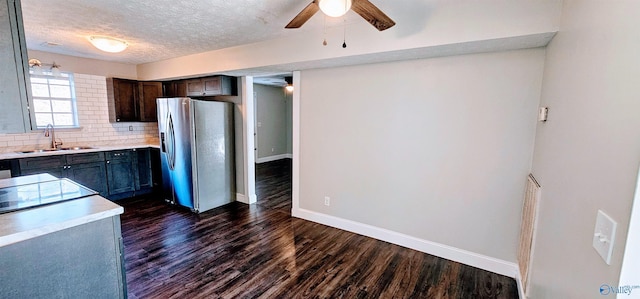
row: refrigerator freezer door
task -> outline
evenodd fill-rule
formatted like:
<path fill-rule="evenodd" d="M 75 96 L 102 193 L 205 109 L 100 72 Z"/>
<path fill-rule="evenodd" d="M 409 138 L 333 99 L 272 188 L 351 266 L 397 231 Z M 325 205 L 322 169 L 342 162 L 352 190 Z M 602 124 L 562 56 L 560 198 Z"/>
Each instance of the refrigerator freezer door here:
<path fill-rule="evenodd" d="M 235 189 L 233 119 L 233 104 L 224 102 L 210 102 L 194 100 L 192 104 L 192 125 L 194 129 L 192 159 L 194 171 L 195 209 L 201 212 L 229 203 L 234 200 Z"/>
<path fill-rule="evenodd" d="M 194 209 L 193 196 L 192 174 L 191 153 L 191 134 L 192 136 L 190 108 L 191 99 L 187 98 L 175 98 L 169 100 L 168 104 L 170 117 L 172 125 L 172 131 L 170 134 L 175 142 L 175 146 L 169 156 L 170 158 L 169 162 L 172 167 L 171 176 L 175 200 L 176 203 L 189 208 Z"/>
<path fill-rule="evenodd" d="M 171 171 L 169 165 L 169 151 L 171 150 L 167 145 L 169 134 L 169 121 L 168 99 L 164 98 L 160 98 L 156 100 L 157 102 L 158 124 L 161 152 L 161 162 L 162 178 L 163 198 L 170 202 L 175 202 L 173 194 L 174 194 L 172 181 L 171 178 Z"/>

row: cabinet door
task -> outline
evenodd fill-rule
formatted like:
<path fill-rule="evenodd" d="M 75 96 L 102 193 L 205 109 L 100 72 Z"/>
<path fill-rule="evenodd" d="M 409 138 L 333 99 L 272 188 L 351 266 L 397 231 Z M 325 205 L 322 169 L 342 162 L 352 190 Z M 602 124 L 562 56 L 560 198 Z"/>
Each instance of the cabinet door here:
<path fill-rule="evenodd" d="M 0 4 L 0 44 L 0 91 L 2 107 L 0 110 L 0 133 L 26 133 L 31 127 L 27 107 L 27 96 L 30 90 L 28 76 L 28 59 L 22 21 L 20 5 L 20 1 L 6 1 L 2 0 Z"/>
<path fill-rule="evenodd" d="M 196 96 L 194 97 L 200 96 L 204 96 L 204 87 L 202 79 L 192 79 L 194 80 L 189 80 L 185 81 L 186 85 L 187 96 Z"/>
<path fill-rule="evenodd" d="M 221 81 L 221 77 L 217 76 L 215 77 L 210 77 L 202 79 L 203 81 L 204 95 L 209 96 L 221 95 L 222 94 Z"/>
<path fill-rule="evenodd" d="M 157 121 L 157 108 L 156 99 L 163 96 L 162 91 L 163 87 L 161 82 L 139 82 L 138 86 L 139 92 L 139 120 L 145 122 L 153 122 Z"/>
<path fill-rule="evenodd" d="M 150 148 L 150 162 L 151 172 L 152 184 L 153 188 L 161 188 L 162 184 L 162 167 L 161 163 L 160 150 L 156 148 Z"/>
<path fill-rule="evenodd" d="M 136 189 L 137 190 L 151 188 L 153 187 L 152 173 L 150 155 L 150 149 L 137 149 L 137 163 L 138 185 Z"/>
<path fill-rule="evenodd" d="M 54 156 L 50 156 L 27 158 L 19 159 L 20 173 L 22 176 L 27 175 L 44 173 L 48 173 L 56 177 L 61 178 L 66 177 L 66 160 L 64 155 L 58 155 Z"/>
<path fill-rule="evenodd" d="M 138 82 L 133 80 L 129 80 L 113 78 L 113 102 L 115 115 L 112 117 L 115 122 L 129 122 L 137 120 L 137 117 Z"/>
<path fill-rule="evenodd" d="M 115 151 L 111 152 L 107 152 L 107 159 L 106 163 L 107 173 L 107 179 L 109 195 L 135 191 L 135 185 L 136 187 L 134 172 L 135 168 L 132 162 L 131 151 Z"/>
<path fill-rule="evenodd" d="M 185 81 L 181 80 L 182 81 L 174 81 L 175 91 L 175 97 L 186 97 L 187 95 L 187 85 Z"/>
<path fill-rule="evenodd" d="M 68 165 L 67 168 L 66 174 L 68 178 L 95 191 L 100 193 L 101 196 L 108 196 L 105 162 L 94 162 L 92 163 L 87 163 Z"/>
<path fill-rule="evenodd" d="M 187 86 L 186 81 L 183 80 L 164 82 L 162 82 L 163 88 L 163 96 L 166 97 L 186 97 L 187 95 Z"/>

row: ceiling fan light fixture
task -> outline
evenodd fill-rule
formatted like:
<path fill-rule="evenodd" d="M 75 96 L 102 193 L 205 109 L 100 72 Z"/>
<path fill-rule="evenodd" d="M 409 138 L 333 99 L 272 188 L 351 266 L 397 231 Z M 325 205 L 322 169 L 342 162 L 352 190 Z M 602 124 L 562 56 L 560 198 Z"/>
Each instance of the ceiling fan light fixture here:
<path fill-rule="evenodd" d="M 89 41 L 97 48 L 105 52 L 114 53 L 118 53 L 124 51 L 128 47 L 128 43 L 126 41 L 110 37 L 104 36 L 90 36 Z"/>
<path fill-rule="evenodd" d="M 342 16 L 348 12 L 352 4 L 352 0 L 319 0 L 319 6 L 321 11 L 327 15 L 331 17 L 338 17 Z"/>

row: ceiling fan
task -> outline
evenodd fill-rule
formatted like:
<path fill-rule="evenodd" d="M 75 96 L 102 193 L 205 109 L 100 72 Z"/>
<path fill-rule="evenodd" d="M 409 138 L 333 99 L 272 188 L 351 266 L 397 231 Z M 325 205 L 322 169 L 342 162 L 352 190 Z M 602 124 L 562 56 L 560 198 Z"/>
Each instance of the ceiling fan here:
<path fill-rule="evenodd" d="M 343 15 L 350 9 L 361 16 L 377 29 L 381 31 L 385 30 L 395 25 L 395 22 L 373 4 L 367 0 L 314 0 L 308 5 L 285 26 L 285 28 L 299 28 L 315 14 L 318 10 L 322 10 L 326 14 L 333 17 L 338 17 Z"/>

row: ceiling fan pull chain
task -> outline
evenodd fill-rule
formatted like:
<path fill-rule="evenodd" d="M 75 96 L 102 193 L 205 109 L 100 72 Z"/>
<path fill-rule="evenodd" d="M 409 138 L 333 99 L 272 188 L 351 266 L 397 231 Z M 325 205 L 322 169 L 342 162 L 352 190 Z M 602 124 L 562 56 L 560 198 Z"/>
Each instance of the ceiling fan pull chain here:
<path fill-rule="evenodd" d="M 327 45 L 326 34 L 326 18 L 327 18 L 325 14 L 323 17 L 323 46 L 326 46 Z"/>
<path fill-rule="evenodd" d="M 346 40 L 346 16 L 344 19 L 344 23 L 343 40 L 342 48 L 346 48 L 347 47 Z"/>

